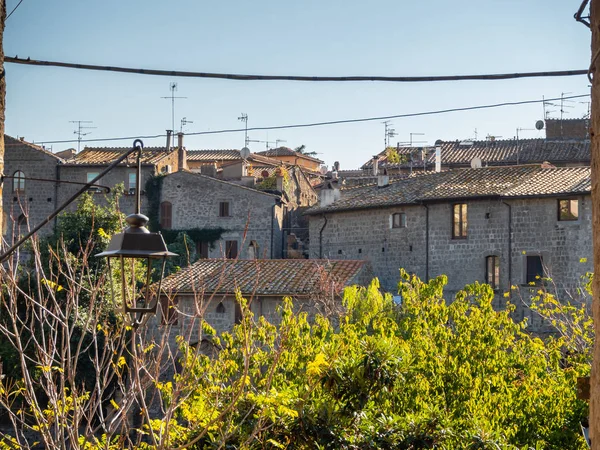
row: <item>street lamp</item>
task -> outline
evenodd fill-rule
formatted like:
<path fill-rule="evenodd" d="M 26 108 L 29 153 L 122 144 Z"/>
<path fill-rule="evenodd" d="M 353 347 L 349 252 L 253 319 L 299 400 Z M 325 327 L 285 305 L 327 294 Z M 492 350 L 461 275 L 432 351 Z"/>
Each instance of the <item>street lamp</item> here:
<path fill-rule="evenodd" d="M 114 296 L 114 286 L 113 271 L 111 265 L 111 259 L 117 259 L 120 270 L 121 295 L 124 317 L 129 316 L 134 326 L 139 326 L 144 314 L 155 313 L 157 308 L 167 258 L 178 255 L 169 251 L 161 234 L 150 232 L 146 227 L 149 218 L 140 213 L 141 169 L 141 157 L 143 146 L 142 140 L 134 140 L 133 148 L 137 150 L 136 203 L 136 211 L 125 219 L 129 226 L 121 233 L 114 235 L 111 239 L 107 250 L 95 256 L 100 257 L 106 257 L 108 261 L 111 288 Z M 136 290 L 135 269 L 137 261 L 143 261 L 146 265 L 146 283 L 143 295 L 138 296 Z M 160 275 L 154 301 L 150 301 L 152 294 L 150 287 L 151 283 L 152 263 L 157 260 L 161 262 L 160 267 Z M 128 269 L 130 273 L 128 278 L 127 274 Z"/>

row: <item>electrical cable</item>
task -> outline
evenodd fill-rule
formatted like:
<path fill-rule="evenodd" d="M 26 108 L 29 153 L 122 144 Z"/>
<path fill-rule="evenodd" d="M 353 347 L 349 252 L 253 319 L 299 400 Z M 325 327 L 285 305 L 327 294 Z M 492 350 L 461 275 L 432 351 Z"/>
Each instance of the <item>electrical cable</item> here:
<path fill-rule="evenodd" d="M 514 102 L 506 102 L 493 104 L 463 107 L 412 113 L 373 117 L 352 119 L 346 119 L 311 123 L 258 127 L 234 129 L 229 129 L 195 132 L 185 133 L 186 136 L 219 134 L 253 131 L 261 131 L 312 127 L 364 122 L 423 116 L 484 109 L 540 103 L 545 102 L 589 97 L 590 93 L 589 94 L 576 95 L 538 100 L 530 100 Z M 140 139 L 154 139 L 166 137 L 166 133 L 157 135 L 135 136 L 87 139 L 81 140 L 81 142 L 96 142 Z M 78 142 L 77 138 L 69 140 L 55 140 L 51 141 L 43 140 L 38 141 L 39 144 L 61 144 Z"/>
<path fill-rule="evenodd" d="M 225 79 L 229 80 L 250 81 L 260 80 L 265 81 L 291 81 L 324 82 L 378 81 L 385 82 L 424 82 L 447 81 L 483 80 L 497 80 L 538 77 L 554 77 L 586 75 L 588 70 L 573 70 L 494 74 L 457 75 L 437 76 L 312 76 L 239 74 L 165 70 L 144 69 L 61 62 L 26 59 L 15 57 L 5 57 L 4 62 L 18 64 L 40 66 L 49 66 L 85 70 L 104 71 L 161 76 L 197 78 Z"/>
<path fill-rule="evenodd" d="M 23 1 L 24 0 L 20 0 L 16 6 L 13 9 L 7 16 L 5 20 L 8 20 L 10 17 L 17 9 L 21 4 Z"/>

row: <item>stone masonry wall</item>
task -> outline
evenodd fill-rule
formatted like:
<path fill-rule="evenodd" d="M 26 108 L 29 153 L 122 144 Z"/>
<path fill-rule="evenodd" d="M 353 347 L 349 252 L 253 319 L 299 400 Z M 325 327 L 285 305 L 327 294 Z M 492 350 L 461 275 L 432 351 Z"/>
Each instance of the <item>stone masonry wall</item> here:
<path fill-rule="evenodd" d="M 526 285 L 526 256 L 541 255 L 545 271 L 554 280 L 545 286 L 566 301 L 577 296 L 577 289 L 582 287 L 581 276 L 592 269 L 591 220 L 591 196 L 579 196 L 579 219 L 575 221 L 558 221 L 558 198 L 545 198 L 499 201 L 468 201 L 468 237 L 464 239 L 452 239 L 452 203 L 429 204 L 429 278 L 444 274 L 448 276 L 448 298 L 452 298 L 455 293 L 467 284 L 477 281 L 485 282 L 487 256 L 495 255 L 500 257 L 500 278 L 496 306 L 500 307 L 505 304 L 504 292 L 510 292 L 513 285 L 519 287 L 519 292 L 511 291 L 511 301 L 517 306 L 516 316 L 520 319 L 527 315 L 534 326 L 540 326 L 539 320 L 524 305 L 539 288 Z M 334 259 L 367 259 L 371 261 L 375 275 L 379 277 L 383 288 L 395 292 L 400 266 L 425 280 L 426 260 L 425 236 L 426 222 L 426 207 L 414 205 L 403 208 L 387 208 L 326 214 L 327 221 L 322 240 L 322 257 Z M 319 258 L 319 233 L 324 223 L 323 216 L 310 216 L 310 258 Z M 389 218 L 392 213 L 404 211 L 407 215 L 407 228 L 390 229 Z M 510 280 L 509 275 L 509 209 L 508 204 L 512 207 L 512 251 L 510 255 Z"/>
<path fill-rule="evenodd" d="M 30 180 L 25 180 L 25 190 L 21 192 L 15 192 L 13 178 L 7 178 L 4 182 L 2 202 L 4 211 L 3 226 L 3 236 L 7 243 L 13 242 L 13 234 L 19 234 L 18 225 L 19 218 L 22 214 L 24 219 L 21 223 L 20 235 L 26 233 L 29 228 L 38 224 L 55 210 L 57 203 L 56 187 L 55 183 Z M 51 154 L 26 143 L 6 136 L 5 160 L 4 173 L 10 177 L 17 171 L 22 171 L 25 177 L 42 178 L 52 180 L 56 178 L 56 167 L 61 160 Z M 41 229 L 39 234 L 43 235 L 52 231 L 52 223 Z"/>
<path fill-rule="evenodd" d="M 259 248 L 259 257 L 266 259 L 281 257 L 281 242 L 282 208 L 276 205 L 277 198 L 273 195 L 201 175 L 188 172 L 178 172 L 165 177 L 162 185 L 161 202 L 167 201 L 172 204 L 172 229 L 211 228 L 221 227 L 227 230 L 209 252 L 209 257 L 223 257 L 225 250 L 225 240 L 238 240 L 239 258 L 247 258 L 250 241 L 257 241 Z M 229 217 L 219 217 L 219 202 L 229 202 Z M 271 242 L 273 242 L 273 254 L 271 254 Z"/>

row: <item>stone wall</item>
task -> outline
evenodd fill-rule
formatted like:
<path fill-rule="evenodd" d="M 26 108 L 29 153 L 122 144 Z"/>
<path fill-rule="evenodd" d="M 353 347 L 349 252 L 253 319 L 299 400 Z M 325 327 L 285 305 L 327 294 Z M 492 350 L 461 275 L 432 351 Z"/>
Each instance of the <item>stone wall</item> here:
<path fill-rule="evenodd" d="M 15 190 L 15 181 L 11 178 L 7 178 L 4 182 L 2 202 L 4 211 L 3 226 L 3 237 L 9 245 L 17 235 L 26 233 L 28 229 L 38 224 L 54 211 L 57 205 L 57 185 L 52 182 L 25 180 L 25 187 L 23 191 Z M 56 178 L 56 167 L 61 160 L 50 153 L 38 147 L 5 135 L 5 149 L 4 172 L 7 176 L 12 176 L 17 171 L 22 171 L 25 177 L 41 178 L 53 180 Z M 53 222 L 39 231 L 40 236 L 52 232 Z M 19 230 L 19 217 L 21 225 Z"/>
<path fill-rule="evenodd" d="M 226 241 L 237 240 L 240 258 L 249 258 L 248 247 L 253 240 L 258 244 L 258 256 L 265 259 L 280 258 L 282 241 L 281 232 L 283 217 L 283 210 L 278 204 L 278 198 L 274 195 L 198 174 L 187 172 L 178 172 L 165 177 L 162 184 L 161 202 L 170 202 L 172 206 L 172 229 L 211 228 L 222 228 L 227 230 L 209 251 L 209 257 L 216 258 L 224 256 Z M 219 217 L 220 202 L 229 202 L 229 217 Z"/>
<path fill-rule="evenodd" d="M 452 203 L 431 204 L 426 207 L 418 205 L 394 208 L 383 208 L 326 214 L 327 222 L 320 240 L 320 231 L 325 223 L 323 216 L 310 216 L 310 257 L 338 259 L 366 259 L 371 261 L 375 275 L 380 279 L 383 288 L 395 292 L 398 279 L 398 269 L 402 267 L 424 279 L 444 274 L 448 276 L 448 299 L 465 285 L 476 281 L 486 282 L 486 257 L 493 255 L 500 258 L 500 275 L 496 306 L 501 307 L 506 301 L 503 295 L 514 285 L 519 287 L 519 292 L 512 290 L 511 301 L 517 305 L 517 317 L 530 316 L 530 322 L 540 321 L 523 305 L 540 287 L 526 286 L 526 256 L 541 255 L 545 271 L 553 282 L 546 282 L 546 287 L 566 300 L 578 296 L 577 289 L 582 287 L 581 276 L 592 269 L 591 220 L 591 196 L 579 196 L 579 219 L 575 221 L 558 221 L 558 198 L 545 198 L 498 201 L 468 200 L 468 235 L 466 239 L 452 239 Z M 396 212 L 406 212 L 407 228 L 390 228 L 390 216 Z M 512 249 L 509 256 L 509 209 L 512 214 Z M 429 212 L 429 261 L 426 250 L 427 208 Z"/>

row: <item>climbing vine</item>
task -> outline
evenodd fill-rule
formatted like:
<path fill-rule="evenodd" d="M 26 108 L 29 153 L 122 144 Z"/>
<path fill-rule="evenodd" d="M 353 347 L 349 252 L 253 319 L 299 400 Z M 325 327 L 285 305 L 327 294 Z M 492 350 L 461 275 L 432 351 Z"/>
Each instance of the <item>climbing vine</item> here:
<path fill-rule="evenodd" d="M 159 174 L 149 178 L 145 186 L 145 191 L 148 203 L 148 207 L 149 229 L 160 231 L 168 246 L 180 245 L 182 241 L 185 245 L 189 237 L 194 243 L 203 242 L 207 242 L 213 249 L 215 241 L 218 241 L 227 230 L 221 227 L 215 228 L 168 229 L 161 228 L 160 223 L 160 204 L 162 185 L 165 175 Z"/>

